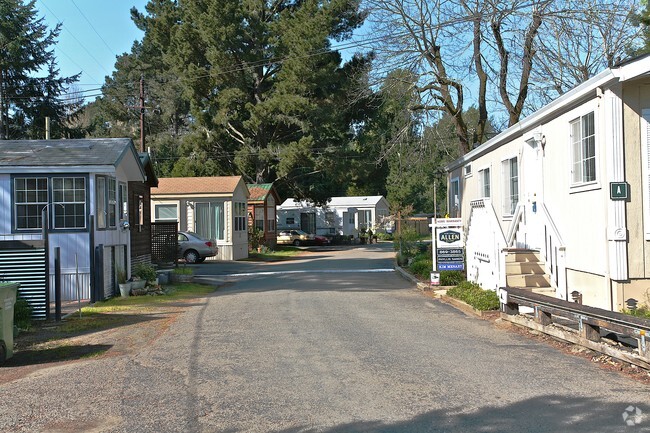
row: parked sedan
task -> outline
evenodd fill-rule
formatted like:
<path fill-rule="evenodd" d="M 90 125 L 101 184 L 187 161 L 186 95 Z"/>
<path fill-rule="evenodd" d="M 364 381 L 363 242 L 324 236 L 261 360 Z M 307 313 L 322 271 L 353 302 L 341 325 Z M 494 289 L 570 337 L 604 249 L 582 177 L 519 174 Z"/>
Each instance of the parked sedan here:
<path fill-rule="evenodd" d="M 315 235 L 314 237 L 314 241 L 315 245 L 324 246 L 326 246 L 330 244 L 330 239 L 325 236 L 319 235 Z"/>
<path fill-rule="evenodd" d="M 280 231 L 277 236 L 277 244 L 292 244 L 296 246 L 304 245 L 309 244 L 314 242 L 314 236 L 301 230 L 293 229 L 291 230 Z"/>
<path fill-rule="evenodd" d="M 215 241 L 203 238 L 195 233 L 191 232 L 178 232 L 179 257 L 185 259 L 186 263 L 201 263 L 208 257 L 212 257 L 217 255 L 218 249 Z"/>

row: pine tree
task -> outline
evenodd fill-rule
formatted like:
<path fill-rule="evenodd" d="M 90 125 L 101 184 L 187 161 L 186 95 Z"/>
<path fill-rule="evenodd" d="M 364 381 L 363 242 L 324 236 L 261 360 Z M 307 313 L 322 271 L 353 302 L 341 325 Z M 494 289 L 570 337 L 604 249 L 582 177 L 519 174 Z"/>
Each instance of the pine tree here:
<path fill-rule="evenodd" d="M 54 128 L 55 136 L 69 135 L 69 131 L 65 126 L 68 117 L 75 114 L 80 102 L 63 97 L 68 86 L 77 80 L 78 75 L 66 78 L 60 78 L 52 48 L 60 31 L 60 25 L 49 31 L 42 18 L 38 19 L 33 0 L 25 3 L 21 0 L 1 0 L 0 8 L 0 138 L 43 138 L 44 118 L 50 116 Z"/>

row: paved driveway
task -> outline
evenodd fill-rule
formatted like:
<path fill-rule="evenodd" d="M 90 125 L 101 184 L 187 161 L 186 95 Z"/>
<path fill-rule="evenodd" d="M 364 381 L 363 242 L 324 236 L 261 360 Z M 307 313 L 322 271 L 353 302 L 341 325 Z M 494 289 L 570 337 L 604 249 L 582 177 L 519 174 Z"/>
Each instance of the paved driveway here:
<path fill-rule="evenodd" d="M 487 322 L 470 317 L 421 295 L 406 281 L 386 270 L 391 263 L 391 251 L 380 247 L 317 252 L 292 262 L 272 265 L 228 264 L 229 269 L 210 269 L 221 264 L 201 265 L 206 278 L 228 284 L 181 316 L 167 332 L 150 345 L 130 354 L 57 366 L 0 386 L 0 431 L 233 432 L 629 432 L 650 431 L 650 416 L 627 417 L 638 425 L 626 426 L 622 416 L 629 405 L 649 414 L 650 389 L 619 374 L 605 371 L 581 358 L 569 356 Z M 252 269 L 268 273 L 241 277 Z"/>

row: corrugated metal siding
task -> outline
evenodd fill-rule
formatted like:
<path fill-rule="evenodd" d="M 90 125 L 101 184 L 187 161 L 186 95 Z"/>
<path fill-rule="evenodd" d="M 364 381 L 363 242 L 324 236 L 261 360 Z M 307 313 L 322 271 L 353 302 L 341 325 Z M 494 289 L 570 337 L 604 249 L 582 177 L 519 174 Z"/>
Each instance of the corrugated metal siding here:
<path fill-rule="evenodd" d="M 46 269 L 46 253 L 44 248 L 40 247 L 27 247 L 23 248 L 7 247 L 0 241 L 0 278 L 5 281 L 16 282 L 20 283 L 20 287 L 18 291 L 18 296 L 27 300 L 32 308 L 32 316 L 36 319 L 46 319 L 48 310 Z"/>

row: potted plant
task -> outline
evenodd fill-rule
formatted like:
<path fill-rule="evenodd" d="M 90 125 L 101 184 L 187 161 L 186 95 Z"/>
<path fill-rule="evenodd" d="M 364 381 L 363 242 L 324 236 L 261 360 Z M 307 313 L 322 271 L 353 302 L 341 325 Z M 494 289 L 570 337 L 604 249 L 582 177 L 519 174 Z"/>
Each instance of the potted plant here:
<path fill-rule="evenodd" d="M 187 283 L 192 281 L 193 273 L 192 269 L 185 266 L 180 267 L 176 267 L 172 272 L 172 281 L 179 283 Z"/>
<path fill-rule="evenodd" d="M 134 266 L 133 274 L 139 281 L 137 288 L 142 289 L 148 283 L 152 286 L 157 278 L 156 270 L 152 265 L 145 263 L 139 263 Z M 135 289 L 136 287 L 131 286 Z"/>
<path fill-rule="evenodd" d="M 127 282 L 126 275 L 126 270 L 121 267 L 116 267 L 116 275 L 121 296 L 124 297 L 128 297 L 131 289 L 131 283 Z"/>

